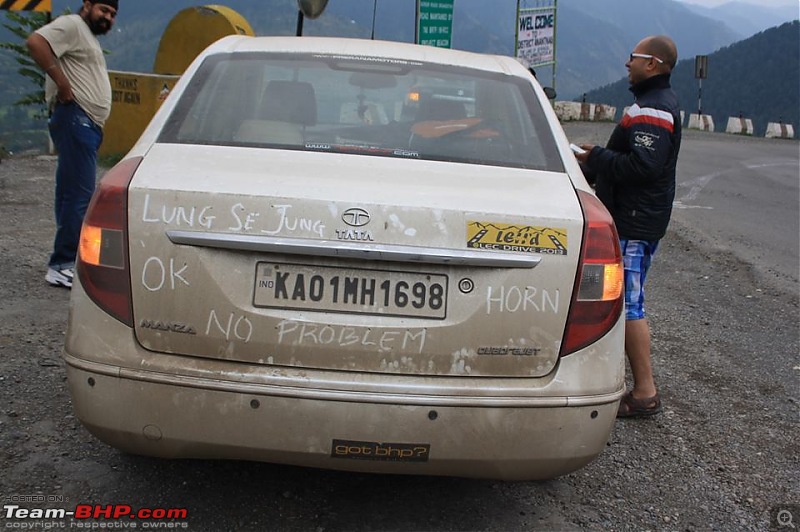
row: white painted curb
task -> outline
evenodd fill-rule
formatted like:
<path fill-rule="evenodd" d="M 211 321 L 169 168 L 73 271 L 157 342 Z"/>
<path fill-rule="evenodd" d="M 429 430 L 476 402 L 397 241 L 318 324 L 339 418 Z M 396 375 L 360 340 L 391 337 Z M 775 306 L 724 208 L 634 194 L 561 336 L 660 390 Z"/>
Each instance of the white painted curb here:
<path fill-rule="evenodd" d="M 752 121 L 753 120 L 739 117 L 729 117 L 726 129 L 726 133 L 752 136 L 754 134 L 754 130 Z"/>
<path fill-rule="evenodd" d="M 560 121 L 564 122 L 580 120 L 581 112 L 581 104 L 576 102 L 556 101 L 554 104 L 554 109 Z"/>
<path fill-rule="evenodd" d="M 788 124 L 770 122 L 767 126 L 765 138 L 794 138 L 794 129 L 792 125 Z"/>
<path fill-rule="evenodd" d="M 689 115 L 689 123 L 687 127 L 690 129 L 696 129 L 706 131 L 713 131 L 715 130 L 712 116 L 704 114 L 700 115 L 694 113 Z"/>
<path fill-rule="evenodd" d="M 616 107 L 600 104 L 560 101 L 556 101 L 554 105 L 554 109 L 560 121 L 564 122 L 573 121 L 614 121 L 616 113 Z"/>
<path fill-rule="evenodd" d="M 613 122 L 615 119 L 616 111 L 616 107 L 606 105 L 602 104 L 594 104 L 594 121 L 604 121 Z"/>

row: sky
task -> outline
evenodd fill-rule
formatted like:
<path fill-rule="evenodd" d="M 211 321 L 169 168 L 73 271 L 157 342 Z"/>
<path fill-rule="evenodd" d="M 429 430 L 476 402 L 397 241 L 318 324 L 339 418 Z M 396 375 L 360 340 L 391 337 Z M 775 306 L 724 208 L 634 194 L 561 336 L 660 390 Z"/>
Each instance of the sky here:
<path fill-rule="evenodd" d="M 796 5 L 800 5 L 800 0 L 739 0 L 747 3 L 766 6 L 775 6 Z M 682 2 L 696 4 L 708 7 L 713 7 L 725 3 L 732 0 L 678 0 Z"/>

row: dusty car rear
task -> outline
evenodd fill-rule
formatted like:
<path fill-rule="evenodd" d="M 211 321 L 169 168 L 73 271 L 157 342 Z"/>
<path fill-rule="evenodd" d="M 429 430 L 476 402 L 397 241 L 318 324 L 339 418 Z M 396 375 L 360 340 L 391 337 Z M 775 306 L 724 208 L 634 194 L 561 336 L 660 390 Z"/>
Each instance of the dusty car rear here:
<path fill-rule="evenodd" d="M 85 220 L 65 354 L 75 409 L 82 422 L 101 440 L 128 452 L 167 457 L 248 459 L 356 471 L 527 479 L 555 477 L 585 465 L 602 450 L 612 427 L 623 386 L 623 335 L 620 254 L 613 224 L 582 178 L 559 125 L 534 77 L 512 59 L 399 44 L 339 39 L 231 38 L 216 43 L 194 62 L 133 150 L 103 178 Z"/>

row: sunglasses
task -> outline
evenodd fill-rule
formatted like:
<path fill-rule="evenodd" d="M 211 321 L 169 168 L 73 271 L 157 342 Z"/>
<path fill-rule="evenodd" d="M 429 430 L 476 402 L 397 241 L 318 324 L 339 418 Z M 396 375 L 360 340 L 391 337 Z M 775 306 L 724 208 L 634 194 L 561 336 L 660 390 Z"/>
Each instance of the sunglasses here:
<path fill-rule="evenodd" d="M 630 62 L 631 61 L 635 58 L 653 59 L 657 61 L 658 63 L 663 64 L 664 62 L 663 60 L 655 56 L 650 54 L 632 53 L 631 53 L 629 57 Z"/>

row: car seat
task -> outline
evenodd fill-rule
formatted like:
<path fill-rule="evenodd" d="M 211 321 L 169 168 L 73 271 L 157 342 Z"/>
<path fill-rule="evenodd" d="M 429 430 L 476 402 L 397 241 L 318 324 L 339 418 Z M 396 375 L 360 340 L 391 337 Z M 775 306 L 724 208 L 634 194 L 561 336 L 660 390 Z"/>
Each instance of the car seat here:
<path fill-rule="evenodd" d="M 241 142 L 256 143 L 270 143 L 292 145 L 303 145 L 306 127 L 315 124 L 317 119 L 317 105 L 315 93 L 313 86 L 307 82 L 280 80 L 273 80 L 268 83 L 261 98 L 260 107 L 255 119 L 244 120 L 234 136 L 234 140 Z"/>

